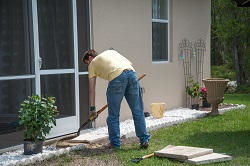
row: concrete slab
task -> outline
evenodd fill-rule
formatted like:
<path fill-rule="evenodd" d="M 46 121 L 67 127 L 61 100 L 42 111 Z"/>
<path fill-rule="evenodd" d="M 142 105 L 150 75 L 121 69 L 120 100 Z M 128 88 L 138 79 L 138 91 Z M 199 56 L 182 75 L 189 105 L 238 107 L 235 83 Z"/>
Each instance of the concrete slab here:
<path fill-rule="evenodd" d="M 155 152 L 155 155 L 161 157 L 166 157 L 181 160 L 185 160 L 190 159 L 201 156 L 208 154 L 209 154 L 213 153 L 213 149 L 201 148 L 197 147 L 179 146 L 175 146 L 171 145 L 173 146 L 168 146 L 164 148 L 161 150 Z"/>
<path fill-rule="evenodd" d="M 103 133 L 95 133 L 97 134 L 90 133 L 86 133 L 84 134 L 83 134 L 73 139 L 69 140 L 69 142 L 76 143 L 95 143 L 101 140 L 109 138 L 108 137 L 108 135 Z"/>
<path fill-rule="evenodd" d="M 232 156 L 216 153 L 213 153 L 209 154 L 198 157 L 186 160 L 183 162 L 187 162 L 188 163 L 197 165 L 204 164 L 219 162 L 227 161 L 232 160 Z"/>

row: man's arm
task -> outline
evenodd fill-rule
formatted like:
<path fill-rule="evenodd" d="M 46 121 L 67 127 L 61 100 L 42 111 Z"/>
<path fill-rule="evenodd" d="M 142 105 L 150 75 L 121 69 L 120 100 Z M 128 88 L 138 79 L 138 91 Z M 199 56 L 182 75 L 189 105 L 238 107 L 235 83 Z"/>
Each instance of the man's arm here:
<path fill-rule="evenodd" d="M 96 77 L 93 77 L 89 79 L 89 101 L 90 107 L 95 106 L 95 95 L 96 81 Z"/>

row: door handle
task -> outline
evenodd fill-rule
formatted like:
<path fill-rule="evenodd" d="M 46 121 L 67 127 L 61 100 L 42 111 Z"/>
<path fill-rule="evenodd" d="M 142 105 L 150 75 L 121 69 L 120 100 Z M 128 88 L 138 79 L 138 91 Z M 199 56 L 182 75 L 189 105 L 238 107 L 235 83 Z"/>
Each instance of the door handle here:
<path fill-rule="evenodd" d="M 39 60 L 38 58 L 39 64 L 39 69 L 41 69 L 42 65 L 42 59 L 39 55 Z"/>

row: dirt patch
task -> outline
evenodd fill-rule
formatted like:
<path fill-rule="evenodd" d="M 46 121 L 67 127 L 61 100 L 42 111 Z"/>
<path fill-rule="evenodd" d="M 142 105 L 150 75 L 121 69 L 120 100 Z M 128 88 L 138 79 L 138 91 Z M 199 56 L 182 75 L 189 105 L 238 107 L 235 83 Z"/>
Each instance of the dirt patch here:
<path fill-rule="evenodd" d="M 56 157 L 29 165 L 30 166 L 77 166 L 81 165 L 102 166 L 117 166 L 121 165 L 121 163 L 114 154 L 115 149 L 111 149 L 107 147 L 108 145 L 108 140 L 102 140 L 104 141 L 98 143 L 92 144 L 86 144 L 84 149 L 76 151 L 73 151 L 68 154 L 63 155 L 59 157 Z M 132 137 L 133 138 L 128 138 L 122 137 L 122 144 L 125 145 L 131 144 L 137 142 L 138 142 L 138 138 Z M 108 153 L 108 158 L 107 156 Z"/>
<path fill-rule="evenodd" d="M 46 161 L 38 162 L 35 164 L 29 166 L 77 166 L 82 165 L 101 166 L 117 166 L 121 165 L 119 161 L 114 159 L 113 155 L 112 157 L 111 155 L 109 159 L 100 159 L 99 157 L 91 156 L 83 156 L 79 154 L 72 153 L 65 155 L 52 159 Z"/>
<path fill-rule="evenodd" d="M 68 154 L 67 154 L 57 157 L 52 158 L 48 160 L 41 161 L 31 165 L 29 166 L 62 166 L 60 165 L 67 166 L 77 166 L 82 165 L 101 166 L 119 166 L 120 164 L 119 160 L 113 155 L 113 151 L 112 149 L 108 149 L 102 146 L 92 144 L 81 150 L 77 151 L 73 151 Z M 108 154 L 109 158 L 107 158 L 103 157 L 103 154 Z"/>

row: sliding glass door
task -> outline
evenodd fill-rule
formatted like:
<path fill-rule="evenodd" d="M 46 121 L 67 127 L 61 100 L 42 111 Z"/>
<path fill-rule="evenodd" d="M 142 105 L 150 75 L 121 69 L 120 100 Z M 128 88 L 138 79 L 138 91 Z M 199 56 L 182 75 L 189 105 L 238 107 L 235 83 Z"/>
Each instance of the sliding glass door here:
<path fill-rule="evenodd" d="M 89 15 L 88 13 L 89 3 L 85 0 L 0 0 L 0 91 L 0 149 L 15 145 L 22 143 L 23 137 L 22 131 L 18 130 L 18 112 L 21 101 L 33 94 L 37 94 L 43 96 L 55 96 L 59 112 L 57 119 L 57 126 L 53 128 L 48 138 L 54 137 L 76 132 L 80 124 L 80 120 L 83 121 L 88 118 L 88 110 L 84 109 L 88 107 L 88 89 L 87 68 L 80 61 L 81 53 L 89 48 Z"/>
<path fill-rule="evenodd" d="M 39 68 L 38 76 L 40 79 L 40 94 L 43 96 L 47 95 L 56 97 L 59 114 L 57 118 L 57 126 L 53 128 L 50 136 L 52 137 L 69 133 L 76 131 L 78 127 L 78 119 L 79 109 L 77 104 L 76 106 L 76 99 L 79 98 L 75 87 L 79 86 L 77 74 L 75 69 L 77 62 L 77 58 L 78 53 L 74 43 L 75 39 L 73 30 L 76 25 L 73 18 L 74 18 L 76 12 L 73 8 L 76 3 L 72 3 L 72 1 L 66 0 L 37 0 L 36 5 L 34 1 L 34 10 L 37 6 L 37 17 L 34 17 L 34 20 L 37 20 L 37 27 L 38 33 L 36 37 L 38 39 L 35 43 L 39 50 L 36 55 L 39 60 L 38 64 Z"/>
<path fill-rule="evenodd" d="M 32 29 L 31 18 L 29 15 L 30 7 L 27 0 L 0 0 L 0 61 L 0 149 L 13 145 L 19 144 L 23 140 L 23 136 L 22 131 L 18 131 L 18 111 L 21 100 L 22 101 L 29 95 L 35 92 L 35 80 L 34 59 L 32 55 L 33 46 L 32 45 Z"/>

